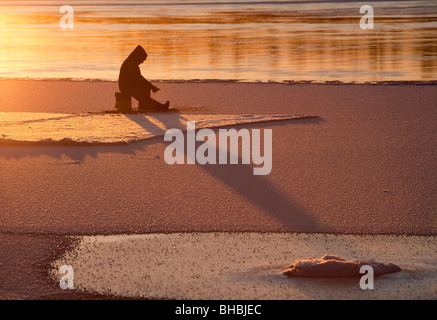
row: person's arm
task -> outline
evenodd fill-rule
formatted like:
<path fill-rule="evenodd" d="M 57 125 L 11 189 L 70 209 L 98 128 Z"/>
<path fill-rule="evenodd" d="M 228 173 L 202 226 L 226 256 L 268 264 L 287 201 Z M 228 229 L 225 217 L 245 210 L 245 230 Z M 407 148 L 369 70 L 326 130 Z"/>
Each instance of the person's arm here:
<path fill-rule="evenodd" d="M 151 90 L 155 93 L 160 90 L 160 89 L 155 86 L 149 81 L 146 79 L 141 75 L 141 79 L 142 85 L 144 85 L 147 89 Z"/>

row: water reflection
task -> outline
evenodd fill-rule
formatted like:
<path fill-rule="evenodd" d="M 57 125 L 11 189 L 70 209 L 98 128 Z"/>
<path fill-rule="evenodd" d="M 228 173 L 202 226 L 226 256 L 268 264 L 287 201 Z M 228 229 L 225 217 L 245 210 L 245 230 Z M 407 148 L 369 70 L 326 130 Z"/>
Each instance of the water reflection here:
<path fill-rule="evenodd" d="M 400 2 L 368 2 L 375 7 L 375 30 L 361 30 L 359 26 L 359 4 L 355 2 L 295 3 L 289 1 L 282 4 L 243 2 L 236 4 L 193 4 L 175 0 L 166 2 L 167 6 L 155 0 L 152 5 L 137 6 L 122 1 L 104 2 L 93 2 L 79 1 L 75 8 L 75 30 L 67 31 L 59 29 L 59 5 L 47 5 L 31 6 L 22 1 L 20 6 L 5 5 L 6 1 L 0 1 L 0 77 L 62 78 L 98 78 L 116 80 L 122 59 L 138 44 L 142 44 L 149 53 L 149 60 L 142 71 L 151 79 L 228 79 L 251 80 L 316 80 L 366 81 L 389 80 L 437 80 L 437 3 L 430 1 Z"/>

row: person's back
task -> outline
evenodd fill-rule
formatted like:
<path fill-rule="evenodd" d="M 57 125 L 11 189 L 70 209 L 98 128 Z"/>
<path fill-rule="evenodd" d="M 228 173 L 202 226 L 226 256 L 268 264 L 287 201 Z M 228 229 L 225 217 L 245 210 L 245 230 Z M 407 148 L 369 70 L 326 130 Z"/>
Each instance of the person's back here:
<path fill-rule="evenodd" d="M 138 90 L 142 90 L 148 81 L 142 76 L 139 66 L 142 63 L 147 59 L 147 53 L 141 46 L 137 46 L 134 50 L 123 63 L 120 69 L 119 80 L 118 79 L 119 88 L 122 93 L 134 93 L 138 91 Z"/>

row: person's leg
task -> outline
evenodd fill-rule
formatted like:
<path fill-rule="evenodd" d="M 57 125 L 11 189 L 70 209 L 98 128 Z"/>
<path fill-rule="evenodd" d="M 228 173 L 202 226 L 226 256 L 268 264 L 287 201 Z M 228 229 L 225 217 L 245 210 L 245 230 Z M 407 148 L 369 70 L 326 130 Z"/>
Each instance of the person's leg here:
<path fill-rule="evenodd" d="M 155 100 L 151 98 L 151 94 L 150 90 L 145 90 L 138 93 L 135 93 L 131 95 L 139 102 L 138 105 L 138 110 L 141 111 L 167 111 L 169 107 L 169 104 L 168 100 L 166 104 L 162 104 Z"/>
<path fill-rule="evenodd" d="M 150 90 L 141 90 L 140 92 L 136 92 L 132 93 L 132 95 L 138 102 L 138 110 L 141 111 L 145 111 L 149 109 L 150 109 L 151 103 L 151 95 Z"/>

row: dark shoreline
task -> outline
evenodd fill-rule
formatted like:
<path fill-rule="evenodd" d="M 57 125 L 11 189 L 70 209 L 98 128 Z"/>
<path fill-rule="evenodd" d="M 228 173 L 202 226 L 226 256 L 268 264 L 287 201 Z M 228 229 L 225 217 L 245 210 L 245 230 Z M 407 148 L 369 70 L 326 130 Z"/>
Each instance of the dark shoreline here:
<path fill-rule="evenodd" d="M 394 80 L 392 81 L 388 80 L 384 81 L 367 81 L 361 82 L 355 81 L 349 82 L 345 82 L 338 80 L 327 81 L 307 80 L 285 80 L 281 81 L 263 80 L 256 80 L 254 81 L 231 79 L 224 80 L 220 79 L 189 79 L 185 80 L 169 79 L 160 79 L 156 80 L 152 79 L 150 81 L 157 83 L 182 83 L 186 84 L 195 83 L 230 83 L 253 84 L 275 84 L 298 85 L 306 84 L 323 85 L 432 85 L 430 86 L 437 85 L 437 80 L 414 80 L 398 81 Z M 118 80 L 96 79 L 66 78 L 8 78 L 0 77 L 0 81 L 47 81 L 52 82 L 56 81 L 63 82 L 81 82 L 104 83 L 116 83 Z"/>

